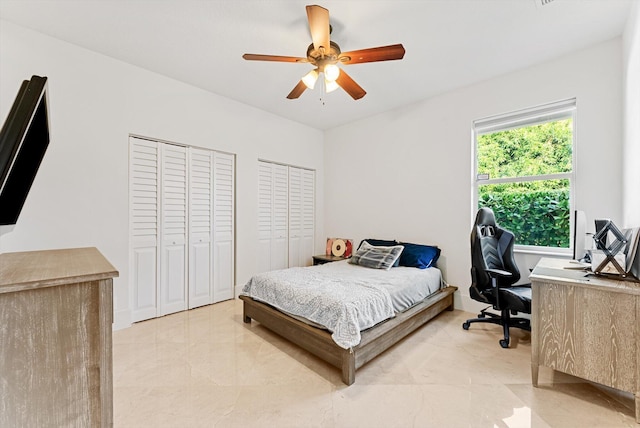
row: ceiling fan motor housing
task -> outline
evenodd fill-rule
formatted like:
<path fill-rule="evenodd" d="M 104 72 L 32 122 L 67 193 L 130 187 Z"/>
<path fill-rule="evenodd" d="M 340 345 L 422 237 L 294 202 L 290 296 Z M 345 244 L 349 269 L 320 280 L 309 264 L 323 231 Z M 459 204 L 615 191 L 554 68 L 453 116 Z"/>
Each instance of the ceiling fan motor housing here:
<path fill-rule="evenodd" d="M 330 40 L 330 46 L 328 50 L 323 47 L 318 48 L 320 49 L 315 49 L 313 43 L 310 44 L 307 50 L 307 57 L 310 63 L 317 66 L 319 69 L 319 71 L 323 71 L 325 65 L 331 64 L 335 64 L 338 62 L 341 50 L 338 44 Z"/>

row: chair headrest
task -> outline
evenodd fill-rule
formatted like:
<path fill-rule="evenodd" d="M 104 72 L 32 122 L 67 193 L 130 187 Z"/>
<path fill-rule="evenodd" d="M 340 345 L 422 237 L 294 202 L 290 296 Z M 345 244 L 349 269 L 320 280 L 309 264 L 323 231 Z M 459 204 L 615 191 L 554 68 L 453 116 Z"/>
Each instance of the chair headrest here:
<path fill-rule="evenodd" d="M 475 224 L 477 225 L 496 226 L 496 222 L 494 214 L 491 208 L 483 207 L 478 210 L 476 217 Z"/>

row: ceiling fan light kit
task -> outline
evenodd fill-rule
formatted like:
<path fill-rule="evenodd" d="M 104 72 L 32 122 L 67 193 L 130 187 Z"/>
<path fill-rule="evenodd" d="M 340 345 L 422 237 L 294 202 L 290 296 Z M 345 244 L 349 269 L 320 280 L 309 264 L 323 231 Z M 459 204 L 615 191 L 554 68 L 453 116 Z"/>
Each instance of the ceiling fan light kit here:
<path fill-rule="evenodd" d="M 335 81 L 338 77 L 340 73 L 340 69 L 337 65 L 333 64 L 326 64 L 324 68 L 325 79 L 329 81 Z"/>
<path fill-rule="evenodd" d="M 317 5 L 308 5 L 306 7 L 312 43 L 307 47 L 307 58 L 256 54 L 243 54 L 244 60 L 309 63 L 316 67 L 304 76 L 287 96 L 288 99 L 298 99 L 307 88 L 313 89 L 320 73 L 324 74 L 324 85 L 326 93 L 332 92 L 340 87 L 344 90 L 355 100 L 359 99 L 366 95 L 366 91 L 351 78 L 345 71 L 338 67 L 339 62 L 344 65 L 403 59 L 405 51 L 404 47 L 400 44 L 365 49 L 342 53 L 338 44 L 330 40 L 331 27 L 329 23 L 329 13 L 327 9 Z"/>
<path fill-rule="evenodd" d="M 315 69 L 310 71 L 304 76 L 301 79 L 305 86 L 310 89 L 314 89 L 315 84 L 318 78 L 319 73 L 318 73 L 317 69 Z"/>
<path fill-rule="evenodd" d="M 334 91 L 340 87 L 336 81 L 332 81 L 325 79 L 325 93 L 329 93 Z"/>

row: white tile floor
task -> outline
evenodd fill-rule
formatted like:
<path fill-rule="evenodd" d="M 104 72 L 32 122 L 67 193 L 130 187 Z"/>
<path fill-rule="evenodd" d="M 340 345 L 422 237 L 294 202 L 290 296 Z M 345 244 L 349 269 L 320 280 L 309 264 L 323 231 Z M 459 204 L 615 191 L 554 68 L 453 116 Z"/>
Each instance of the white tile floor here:
<path fill-rule="evenodd" d="M 530 334 L 513 330 L 511 350 L 502 349 L 498 343 L 501 329 L 493 325 L 472 325 L 468 332 L 461 328 L 462 321 L 475 315 L 459 311 L 445 312 L 406 339 L 357 371 L 355 384 L 348 387 L 341 382 L 339 371 L 253 322 L 249 324 L 242 323 L 242 301 L 233 300 L 140 323 L 114 333 L 114 427 L 537 427 L 640 427 L 635 421 L 631 396 L 615 394 L 615 399 L 601 389 L 572 377 L 540 368 L 540 388 L 533 388 L 530 381 Z"/>

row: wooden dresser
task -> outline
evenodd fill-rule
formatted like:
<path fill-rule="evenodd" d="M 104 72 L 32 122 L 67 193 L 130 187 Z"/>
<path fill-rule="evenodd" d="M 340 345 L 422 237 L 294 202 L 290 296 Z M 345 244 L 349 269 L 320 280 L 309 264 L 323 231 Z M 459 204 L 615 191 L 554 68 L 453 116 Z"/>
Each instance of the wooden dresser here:
<path fill-rule="evenodd" d="M 627 281 L 608 279 L 565 267 L 574 266 L 569 261 L 543 258 L 531 273 L 532 290 L 532 384 L 537 387 L 539 366 L 544 366 L 591 381 L 634 394 L 636 422 L 640 423 L 640 283 Z"/>
<path fill-rule="evenodd" d="M 0 254 L 0 427 L 57 427 L 68 426 L 105 427 L 113 425 L 112 360 L 112 296 L 113 278 L 119 274 L 96 248 L 70 249 Z"/>

